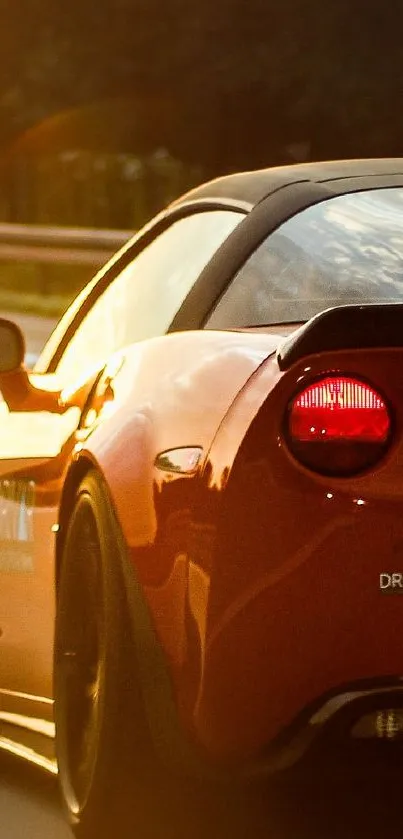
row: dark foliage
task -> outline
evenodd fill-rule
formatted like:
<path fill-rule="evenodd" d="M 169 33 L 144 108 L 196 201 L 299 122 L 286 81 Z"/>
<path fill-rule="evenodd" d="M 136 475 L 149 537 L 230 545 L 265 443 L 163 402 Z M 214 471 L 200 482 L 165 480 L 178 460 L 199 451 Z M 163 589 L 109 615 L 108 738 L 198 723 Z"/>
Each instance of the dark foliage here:
<path fill-rule="evenodd" d="M 198 0 L 76 0 L 61 4 L 50 0 L 0 0 L 0 142 L 9 161 L 9 155 L 85 149 L 148 155 L 162 148 L 187 165 L 199 167 L 204 177 L 240 168 L 250 168 L 301 159 L 398 155 L 403 154 L 403 64 L 401 58 L 402 0 L 391 0 L 386 4 L 368 0 Z"/>

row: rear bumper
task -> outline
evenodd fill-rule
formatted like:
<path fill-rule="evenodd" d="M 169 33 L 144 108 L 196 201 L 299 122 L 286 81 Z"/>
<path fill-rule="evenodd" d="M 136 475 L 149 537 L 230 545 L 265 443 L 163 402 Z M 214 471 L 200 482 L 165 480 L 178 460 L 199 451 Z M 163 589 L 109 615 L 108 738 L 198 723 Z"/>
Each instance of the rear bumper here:
<path fill-rule="evenodd" d="M 244 768 L 244 773 L 249 779 L 268 776 L 295 767 L 302 761 L 309 760 L 322 762 L 324 757 L 327 765 L 334 766 L 351 759 L 353 753 L 359 758 L 370 750 L 372 755 L 390 755 L 399 748 L 400 753 L 403 740 L 403 679 L 387 681 L 383 679 L 371 684 L 365 682 L 344 686 L 342 690 L 322 698 L 315 707 L 305 710 L 267 749 L 254 764 Z"/>
<path fill-rule="evenodd" d="M 267 790 L 270 783 L 275 785 L 292 781 L 307 783 L 348 778 L 350 771 L 354 778 L 369 778 L 380 769 L 393 777 L 397 768 L 401 772 L 403 733 L 403 678 L 355 682 L 323 697 L 313 706 L 306 709 L 259 754 L 247 761 L 219 764 L 199 762 L 184 762 L 181 767 L 188 775 L 195 775 L 223 788 L 228 787 L 252 791 Z M 393 727 L 388 724 L 393 719 L 400 724 Z"/>

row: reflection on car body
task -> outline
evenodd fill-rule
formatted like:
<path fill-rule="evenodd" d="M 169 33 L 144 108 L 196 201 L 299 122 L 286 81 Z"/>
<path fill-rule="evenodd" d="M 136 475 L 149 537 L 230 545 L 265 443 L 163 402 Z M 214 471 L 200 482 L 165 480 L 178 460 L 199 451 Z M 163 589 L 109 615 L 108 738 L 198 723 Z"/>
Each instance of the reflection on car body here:
<path fill-rule="evenodd" d="M 145 228 L 92 281 L 64 317 L 30 373 L 1 359 L 0 384 L 7 406 L 1 414 L 0 469 L 0 745 L 56 771 L 56 756 L 65 811 L 78 836 L 88 839 L 105 826 L 126 783 L 134 828 L 141 806 L 146 819 L 161 814 L 168 775 L 208 783 L 251 783 L 292 764 L 319 742 L 385 737 L 392 748 L 402 735 L 403 663 L 399 636 L 401 599 L 381 595 L 380 579 L 399 571 L 403 530 L 401 515 L 403 299 L 400 267 L 403 251 L 401 160 L 311 164 L 230 176 L 203 186 L 178 201 Z"/>

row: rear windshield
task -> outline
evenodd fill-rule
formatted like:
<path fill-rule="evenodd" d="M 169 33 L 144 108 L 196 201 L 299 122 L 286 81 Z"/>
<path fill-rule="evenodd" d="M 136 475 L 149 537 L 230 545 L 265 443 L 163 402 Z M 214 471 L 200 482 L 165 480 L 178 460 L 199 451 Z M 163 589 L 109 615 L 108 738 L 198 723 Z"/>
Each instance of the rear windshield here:
<path fill-rule="evenodd" d="M 403 302 L 403 187 L 376 189 L 338 196 L 306 209 L 287 221 L 264 241 L 244 265 L 218 303 L 207 324 L 208 328 L 230 328 L 305 321 L 326 308 L 355 303 Z"/>

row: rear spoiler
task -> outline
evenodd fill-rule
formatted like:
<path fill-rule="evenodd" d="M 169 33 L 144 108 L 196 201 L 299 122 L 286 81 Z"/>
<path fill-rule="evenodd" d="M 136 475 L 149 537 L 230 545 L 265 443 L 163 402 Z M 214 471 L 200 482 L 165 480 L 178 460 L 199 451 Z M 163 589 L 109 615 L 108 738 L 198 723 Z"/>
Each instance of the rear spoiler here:
<path fill-rule="evenodd" d="M 289 369 L 292 365 L 306 356 L 321 352 L 346 349 L 403 348 L 403 303 L 381 304 L 347 305 L 329 309 L 315 316 L 295 332 L 280 345 L 277 354 L 277 360 L 281 370 Z"/>

